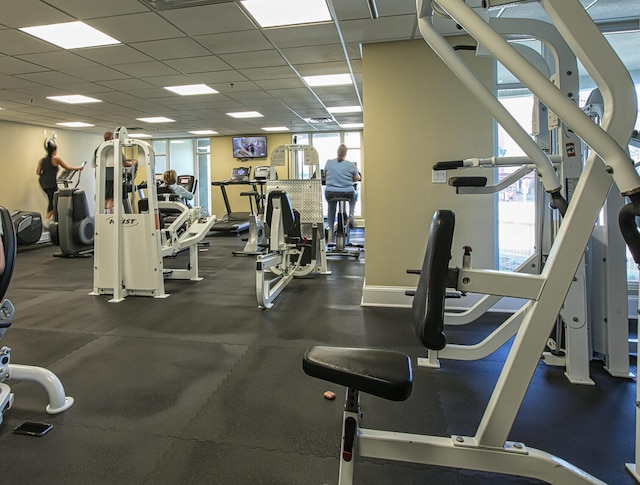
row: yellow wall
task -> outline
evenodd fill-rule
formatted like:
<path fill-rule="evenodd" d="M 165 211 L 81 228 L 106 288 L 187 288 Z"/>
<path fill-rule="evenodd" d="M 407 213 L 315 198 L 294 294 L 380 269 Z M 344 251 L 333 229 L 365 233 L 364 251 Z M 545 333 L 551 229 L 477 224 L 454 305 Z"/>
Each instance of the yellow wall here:
<path fill-rule="evenodd" d="M 0 121 L 0 165 L 3 177 L 2 189 L 0 191 L 0 204 L 12 211 L 17 209 L 41 212 L 43 216 L 46 212 L 47 198 L 39 185 L 35 171 L 38 160 L 46 154 L 43 145 L 45 139 L 53 133 L 50 128 Z M 56 129 L 58 149 L 58 154 L 68 165 L 79 165 L 84 161 L 90 162 L 82 174 L 80 188 L 85 190 L 92 212 L 93 212 L 95 189 L 95 173 L 91 164 L 95 148 L 102 142 L 102 136 L 67 130 Z"/>
<path fill-rule="evenodd" d="M 267 147 L 269 154 L 268 158 L 250 160 L 246 162 L 233 158 L 232 141 L 232 136 L 211 137 L 211 181 L 218 181 L 229 180 L 234 167 L 251 167 L 251 175 L 256 166 L 269 165 L 271 153 L 278 145 L 291 144 L 291 134 L 287 133 L 267 135 Z M 227 186 L 226 189 L 232 212 L 250 212 L 248 197 L 239 194 L 250 189 L 246 184 L 237 186 Z M 211 213 L 220 218 L 224 216 L 226 212 L 220 187 L 211 186 Z"/>
<path fill-rule="evenodd" d="M 461 264 L 462 245 L 472 245 L 474 267 L 493 267 L 495 242 L 493 232 L 494 196 L 456 195 L 453 188 L 445 184 L 432 184 L 432 167 L 435 162 L 493 155 L 493 119 L 422 40 L 363 45 L 364 145 L 366 152 L 366 171 L 362 174 L 368 185 L 363 195 L 367 210 L 366 223 L 366 287 L 416 287 L 417 277 L 405 273 L 406 268 L 420 268 L 426 245 L 428 227 L 434 211 L 443 208 L 455 210 L 456 215 L 456 232 L 453 244 L 453 264 Z M 487 83 L 491 83 L 492 69 L 491 60 L 476 58 L 473 53 L 463 52 L 463 56 Z M 463 175 L 480 175 L 478 171 L 466 170 Z M 456 37 L 455 43 L 465 42 Z M 486 171 L 482 175 L 492 175 Z"/>

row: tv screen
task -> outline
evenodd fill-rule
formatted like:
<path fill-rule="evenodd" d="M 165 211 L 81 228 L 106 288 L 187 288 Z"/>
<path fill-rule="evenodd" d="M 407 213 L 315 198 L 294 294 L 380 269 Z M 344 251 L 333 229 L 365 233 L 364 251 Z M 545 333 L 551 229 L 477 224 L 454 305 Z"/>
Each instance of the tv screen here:
<path fill-rule="evenodd" d="M 263 158 L 267 157 L 267 140 L 266 136 L 248 136 L 244 137 L 232 137 L 233 153 L 234 158 L 244 159 L 249 158 Z"/>

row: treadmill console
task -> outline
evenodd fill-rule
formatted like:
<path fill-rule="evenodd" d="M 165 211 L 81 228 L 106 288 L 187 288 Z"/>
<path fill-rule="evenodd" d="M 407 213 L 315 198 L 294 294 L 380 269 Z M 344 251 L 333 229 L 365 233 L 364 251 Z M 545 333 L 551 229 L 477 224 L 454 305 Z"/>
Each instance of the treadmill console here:
<path fill-rule="evenodd" d="M 266 180 L 270 179 L 270 173 L 271 171 L 270 166 L 257 166 L 254 171 L 254 179 L 259 180 Z"/>
<path fill-rule="evenodd" d="M 231 175 L 230 182 L 245 182 L 250 180 L 251 168 L 250 166 L 248 167 L 237 167 L 232 169 L 232 173 Z"/>

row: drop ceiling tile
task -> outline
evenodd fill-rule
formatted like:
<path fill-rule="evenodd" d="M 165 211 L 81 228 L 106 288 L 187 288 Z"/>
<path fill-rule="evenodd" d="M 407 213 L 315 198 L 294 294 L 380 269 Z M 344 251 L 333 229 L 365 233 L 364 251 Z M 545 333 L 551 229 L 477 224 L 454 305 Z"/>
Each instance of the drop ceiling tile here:
<path fill-rule="evenodd" d="M 223 71 L 194 73 L 190 76 L 202 83 L 205 83 L 212 86 L 219 83 L 232 83 L 246 81 L 248 79 L 238 71 L 234 70 L 227 70 Z"/>
<path fill-rule="evenodd" d="M 16 28 L 64 22 L 76 20 L 44 2 L 37 0 L 22 0 L 20 1 L 6 1 L 2 2 L 2 11 L 1 16 L 3 24 L 9 27 Z"/>
<path fill-rule="evenodd" d="M 75 51 L 76 54 L 90 59 L 98 63 L 108 66 L 119 64 L 124 64 L 138 62 L 146 62 L 154 60 L 146 55 L 126 45 L 115 45 L 111 46 L 98 47 L 87 49 L 83 49 Z"/>
<path fill-rule="evenodd" d="M 129 76 L 126 74 L 111 68 L 102 66 L 95 67 L 76 69 L 68 69 L 67 73 L 72 76 L 88 81 L 99 81 L 128 78 Z"/>
<path fill-rule="evenodd" d="M 138 98 L 145 99 L 157 99 L 156 102 L 161 103 L 164 101 L 160 98 L 166 98 L 176 96 L 175 94 L 161 88 L 149 88 L 147 89 L 137 89 L 128 91 L 129 94 Z"/>
<path fill-rule="evenodd" d="M 333 5 L 338 18 L 340 21 L 356 19 L 361 19 L 370 18 L 370 12 L 366 0 L 333 0 Z M 378 0 L 375 1 L 379 4 Z"/>
<path fill-rule="evenodd" d="M 158 76 L 178 75 L 178 72 L 163 63 L 154 61 L 155 62 L 144 62 L 121 64 L 112 65 L 111 67 L 116 70 L 120 71 L 132 77 L 143 78 Z"/>
<path fill-rule="evenodd" d="M 199 35 L 246 30 L 252 30 L 254 27 L 242 10 L 235 2 L 228 3 L 194 7 L 184 8 L 164 11 L 160 14 L 174 25 L 189 35 Z"/>
<path fill-rule="evenodd" d="M 190 58 L 209 55 L 210 52 L 192 39 L 185 37 L 178 37 L 180 38 L 167 39 L 133 43 L 130 46 L 158 60 Z"/>
<path fill-rule="evenodd" d="M 90 25 L 124 43 L 131 43 L 162 39 L 184 37 L 183 33 L 161 17 L 155 13 L 150 12 L 127 15 L 122 15 L 96 19 L 86 22 Z"/>
<path fill-rule="evenodd" d="M 263 67 L 280 66 L 285 65 L 285 62 L 280 54 L 275 50 L 267 50 L 265 51 L 259 51 L 243 53 L 229 54 L 225 54 L 220 56 L 222 59 L 235 69 L 254 68 Z"/>
<path fill-rule="evenodd" d="M 121 91 L 125 91 L 139 89 L 145 89 L 150 87 L 150 84 L 141 80 L 137 79 L 130 78 L 128 79 L 116 80 L 102 81 L 97 84 L 103 85 L 111 89 Z"/>
<path fill-rule="evenodd" d="M 7 75 L 20 74 L 48 70 L 47 68 L 39 65 L 24 61 L 20 59 L 8 56 L 0 56 L 0 73 Z"/>
<path fill-rule="evenodd" d="M 189 74 L 194 73 L 200 73 L 216 71 L 227 71 L 230 67 L 226 62 L 216 56 L 206 56 L 202 57 L 193 57 L 187 58 L 166 60 L 165 63 L 178 71 Z"/>
<path fill-rule="evenodd" d="M 303 81 L 299 78 L 295 78 L 277 79 L 255 80 L 256 84 L 261 88 L 265 90 L 270 90 L 290 88 L 301 88 L 305 87 Z"/>
<path fill-rule="evenodd" d="M 289 62 L 293 64 L 301 64 L 318 63 L 344 60 L 345 56 L 344 52 L 340 44 L 329 44 L 323 45 L 302 47 L 282 49 L 282 52 Z"/>
<path fill-rule="evenodd" d="M 379 15 L 382 17 L 387 16 L 392 16 L 409 14 L 415 17 L 416 13 L 416 2 L 413 0 L 376 0 Z"/>
<path fill-rule="evenodd" d="M 298 97 L 308 97 L 310 93 L 309 89 L 305 87 L 295 88 L 273 89 L 266 91 L 274 97 L 280 99 L 290 99 Z"/>
<path fill-rule="evenodd" d="M 78 79 L 61 72 L 55 71 L 45 71 L 47 72 L 42 72 L 22 74 L 17 77 L 44 85 L 62 88 L 66 85 L 78 82 Z"/>
<path fill-rule="evenodd" d="M 378 42 L 411 38 L 416 21 L 415 14 L 381 18 L 374 20 L 369 19 L 365 20 L 352 20 L 343 22 L 341 25 L 345 42 Z"/>
<path fill-rule="evenodd" d="M 197 84 L 192 77 L 179 74 L 174 75 L 164 76 L 146 77 L 141 79 L 150 84 L 154 86 L 164 87 L 167 86 L 175 86 L 193 84 Z"/>
<path fill-rule="evenodd" d="M 231 83 L 223 83 L 218 85 L 214 85 L 215 89 L 224 94 L 231 94 L 236 92 L 254 91 L 260 89 L 256 84 L 250 81 L 241 81 L 239 82 L 234 82 L 232 86 Z"/>
<path fill-rule="evenodd" d="M 252 51 L 267 50 L 273 47 L 264 35 L 259 30 L 248 30 L 248 31 L 217 33 L 208 35 L 199 35 L 196 39 L 216 54 L 225 54 Z"/>
<path fill-rule="evenodd" d="M 349 72 L 346 61 L 338 61 L 334 62 L 330 62 L 311 64 L 302 64 L 294 66 L 297 69 L 301 76 L 322 75 L 335 74 L 341 74 Z"/>
<path fill-rule="evenodd" d="M 78 19 L 83 20 L 95 18 L 113 16 L 115 12 L 119 15 L 145 12 L 150 10 L 141 3 L 130 0 L 111 0 L 103 2 L 95 1 L 61 0 L 55 0 L 55 6 L 60 10 Z"/>
<path fill-rule="evenodd" d="M 22 60 L 53 69 L 58 70 L 64 70 L 78 68 L 94 67 L 98 65 L 94 62 L 84 57 L 76 55 L 70 51 L 62 50 L 53 52 L 21 55 L 17 56 Z"/>
<path fill-rule="evenodd" d="M 256 81 L 259 80 L 265 80 L 269 79 L 274 80 L 279 79 L 290 78 L 296 74 L 288 65 L 284 66 L 278 66 L 247 69 L 241 69 L 240 72 L 248 78 Z"/>
<path fill-rule="evenodd" d="M 8 55 L 16 55 L 36 53 L 58 51 L 61 49 L 22 32 L 14 30 L 0 30 L 0 53 Z"/>
<path fill-rule="evenodd" d="M 326 23 L 306 26 L 271 29 L 263 31 L 268 38 L 279 49 L 340 43 L 340 40 L 337 31 L 333 23 Z"/>

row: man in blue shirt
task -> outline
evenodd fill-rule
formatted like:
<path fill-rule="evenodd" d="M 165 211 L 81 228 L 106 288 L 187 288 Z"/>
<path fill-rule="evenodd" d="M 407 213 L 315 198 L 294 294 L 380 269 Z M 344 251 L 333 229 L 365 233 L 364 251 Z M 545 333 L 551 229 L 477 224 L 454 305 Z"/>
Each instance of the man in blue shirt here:
<path fill-rule="evenodd" d="M 348 198 L 350 208 L 349 213 L 352 214 L 352 209 L 355 203 L 355 190 L 354 183 L 361 180 L 359 172 L 354 162 L 346 160 L 347 149 L 346 145 L 342 144 L 338 147 L 337 154 L 337 158 L 328 160 L 326 163 L 324 171 L 326 183 L 325 193 L 325 197 L 328 203 L 328 210 L 327 221 L 329 229 L 328 234 L 328 241 L 330 244 L 333 240 L 333 229 L 335 222 L 337 203 L 336 198 Z"/>

